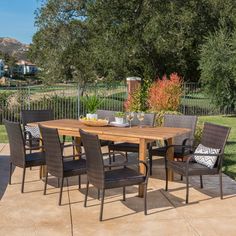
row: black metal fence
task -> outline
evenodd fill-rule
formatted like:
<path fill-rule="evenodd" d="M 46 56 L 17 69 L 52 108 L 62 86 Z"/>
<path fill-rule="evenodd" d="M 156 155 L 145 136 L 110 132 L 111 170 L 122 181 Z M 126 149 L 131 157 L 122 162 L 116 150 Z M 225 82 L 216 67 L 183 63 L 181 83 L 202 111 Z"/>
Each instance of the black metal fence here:
<path fill-rule="evenodd" d="M 20 111 L 23 109 L 41 109 L 52 108 L 54 111 L 56 119 L 63 118 L 72 118 L 76 119 L 81 115 L 85 115 L 87 111 L 84 102 L 81 98 L 87 95 L 95 95 L 101 100 L 100 109 L 123 111 L 124 107 L 123 106 L 124 102 L 127 97 L 127 88 L 125 84 L 117 83 L 111 84 L 93 84 L 80 88 L 77 84 L 73 85 L 41 86 L 20 87 L 10 88 L 0 88 L 0 124 L 3 118 L 15 121 L 20 121 Z M 222 112 L 213 105 L 200 86 L 195 83 L 184 83 L 184 93 L 182 97 L 180 110 L 183 114 L 194 115 L 215 115 L 222 114 Z M 229 111 L 224 111 L 224 113 L 233 113 L 234 111 L 227 110 Z"/>
<path fill-rule="evenodd" d="M 127 89 L 125 84 L 119 84 L 116 83 L 112 84 L 100 84 L 88 85 L 82 88 L 77 85 L 44 86 L 14 87 L 16 88 L 0 88 L 0 124 L 4 118 L 13 121 L 20 121 L 20 112 L 24 109 L 45 109 L 50 108 L 54 110 L 54 115 L 56 119 L 63 118 L 70 118 L 77 119 L 81 115 L 85 115 L 87 111 L 83 100 L 81 97 L 93 95 L 99 98 L 100 102 L 99 109 L 113 110 L 122 111 L 124 102 L 127 97 Z"/>

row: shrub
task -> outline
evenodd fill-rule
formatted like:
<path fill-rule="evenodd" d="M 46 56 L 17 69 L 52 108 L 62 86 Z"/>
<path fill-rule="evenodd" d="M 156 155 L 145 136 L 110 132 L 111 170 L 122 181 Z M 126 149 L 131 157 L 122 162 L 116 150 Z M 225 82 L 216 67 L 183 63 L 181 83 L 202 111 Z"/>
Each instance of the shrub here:
<path fill-rule="evenodd" d="M 177 73 L 172 73 L 168 79 L 166 75 L 161 78 L 163 79 L 157 79 L 151 86 L 149 90 L 148 102 L 149 108 L 150 110 L 154 112 L 165 111 L 177 111 L 180 105 L 180 100 L 182 93 L 182 82 L 183 84 L 181 77 L 178 76 Z"/>
<path fill-rule="evenodd" d="M 137 112 L 142 111 L 146 111 L 148 108 L 147 100 L 150 86 L 150 81 L 145 79 L 142 81 L 142 85 L 136 89 L 133 93 L 128 95 L 128 99 L 124 102 L 124 107 L 125 111 L 129 112 L 130 111 Z"/>
<path fill-rule="evenodd" d="M 124 102 L 124 105 L 125 111 L 130 112 L 130 111 L 137 112 L 142 110 L 141 99 L 142 95 L 141 97 L 141 89 L 139 88 L 137 89 L 133 92 L 134 93 L 128 95 L 128 99 Z"/>

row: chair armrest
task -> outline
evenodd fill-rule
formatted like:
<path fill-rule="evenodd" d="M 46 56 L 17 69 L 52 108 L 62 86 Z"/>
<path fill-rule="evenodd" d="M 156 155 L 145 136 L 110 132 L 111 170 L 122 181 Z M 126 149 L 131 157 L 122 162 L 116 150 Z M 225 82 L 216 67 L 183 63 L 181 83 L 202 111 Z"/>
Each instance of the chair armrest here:
<path fill-rule="evenodd" d="M 125 159 L 123 160 L 127 162 L 128 162 L 128 160 L 126 156 L 123 152 L 117 151 L 112 151 L 109 153 L 103 153 L 103 155 L 116 154 L 122 155 L 120 156 Z"/>
<path fill-rule="evenodd" d="M 143 164 L 145 167 L 145 180 L 146 178 L 145 182 L 147 182 L 149 175 L 149 171 L 150 171 L 146 162 L 139 160 L 139 164 Z"/>
<path fill-rule="evenodd" d="M 25 148 L 26 151 L 33 150 L 43 149 L 44 147 L 43 146 L 31 147 L 28 146 L 26 147 Z"/>
<path fill-rule="evenodd" d="M 225 155 L 223 154 L 225 153 L 221 152 L 217 154 L 208 154 L 198 153 L 192 154 L 189 156 L 187 156 L 186 163 L 186 171 L 188 171 L 189 167 L 189 163 L 192 161 L 194 161 L 194 156 L 217 156 L 219 157 Z"/>
<path fill-rule="evenodd" d="M 168 149 L 176 147 L 182 147 L 182 148 L 191 150 L 192 148 L 192 146 L 190 145 L 169 145 L 166 147 L 165 160 L 167 160 L 167 155 L 166 155 L 168 151 Z"/>
<path fill-rule="evenodd" d="M 28 138 L 32 138 L 32 135 L 31 132 L 28 131 L 23 131 L 25 139 L 27 137 L 27 140 Z M 28 136 L 28 137 L 27 136 Z"/>

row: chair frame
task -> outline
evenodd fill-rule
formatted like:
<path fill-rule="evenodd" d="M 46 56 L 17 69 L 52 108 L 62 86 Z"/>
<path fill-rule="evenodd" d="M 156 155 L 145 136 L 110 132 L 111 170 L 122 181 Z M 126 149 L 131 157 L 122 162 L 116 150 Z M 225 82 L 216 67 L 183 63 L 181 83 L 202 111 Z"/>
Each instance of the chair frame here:
<path fill-rule="evenodd" d="M 168 159 L 166 154 L 165 157 L 165 163 L 166 183 L 165 190 L 168 191 L 168 173 L 169 169 L 171 169 L 175 172 L 179 173 L 181 176 L 185 176 L 186 178 L 186 205 L 189 201 L 189 176 L 194 176 L 199 175 L 200 177 L 200 187 L 203 188 L 203 180 L 202 176 L 205 175 L 214 175 L 219 174 L 220 192 L 220 198 L 223 199 L 223 194 L 222 173 L 222 168 L 224 157 L 224 149 L 230 132 L 230 128 L 224 126 L 216 125 L 211 123 L 205 122 L 203 133 L 206 132 L 207 127 L 212 128 L 216 127 L 226 129 L 225 132 L 225 138 L 220 149 L 220 153 L 218 154 L 206 154 L 198 153 L 190 154 L 192 155 L 185 157 L 187 158 L 185 162 L 185 171 L 182 171 L 175 169 L 168 164 L 173 161 L 169 160 Z M 192 163 L 195 163 L 194 158 L 195 154 L 197 156 L 217 156 L 217 161 L 214 168 L 212 169 L 206 167 L 206 170 L 204 174 L 201 173 L 197 174 L 193 174 L 189 173 L 189 170 Z M 177 145 L 179 146 L 189 149 L 192 149 L 192 146 L 188 145 L 182 146 L 184 145 Z M 171 145 L 167 147 L 167 149 L 172 148 L 176 145 Z"/>
<path fill-rule="evenodd" d="M 103 164 L 103 173 L 105 173 L 105 168 L 107 168 L 111 170 L 111 168 L 116 167 L 121 167 L 126 168 L 127 166 L 131 166 L 136 165 L 139 167 L 140 164 L 144 165 L 146 171 L 145 172 L 145 180 L 142 184 L 144 187 L 144 214 L 147 215 L 147 187 L 148 183 L 149 171 L 148 165 L 144 162 L 143 161 L 139 161 L 139 162 L 134 164 L 132 163 L 128 163 L 125 155 L 121 152 L 114 152 L 114 154 L 119 154 L 124 158 L 124 162 L 120 163 L 114 163 L 106 165 Z M 105 192 L 107 189 L 111 189 L 111 188 L 105 187 L 99 188 L 93 184 L 94 186 L 98 188 L 98 200 L 100 197 L 100 191 L 101 193 L 101 201 L 100 210 L 99 221 L 102 221 L 103 219 L 103 212 L 104 204 Z M 97 144 L 100 148 L 101 150 L 101 146 L 97 135 L 92 135 L 88 133 L 81 130 L 80 131 L 82 141 L 86 141 L 82 139 L 84 139 L 84 135 L 88 134 L 92 136 L 97 139 Z M 88 177 L 88 181 L 87 179 L 85 198 L 84 205 L 85 208 L 87 205 L 87 200 L 89 189 L 89 183 L 90 185 L 89 178 L 89 172 L 87 173 Z M 126 199 L 125 192 L 125 188 L 126 186 L 130 186 L 130 184 L 128 184 L 123 186 L 123 201 L 127 200 Z M 102 158 L 104 154 L 100 153 L 102 155 L 97 158 Z M 85 151 L 85 156 L 86 154 L 86 149 Z M 116 188 L 117 187 L 112 187 L 112 188 Z M 105 180 L 104 178 L 104 182 L 105 184 Z M 104 183 L 103 186 L 105 185 Z M 98 155 L 99 156 L 99 152 Z"/>

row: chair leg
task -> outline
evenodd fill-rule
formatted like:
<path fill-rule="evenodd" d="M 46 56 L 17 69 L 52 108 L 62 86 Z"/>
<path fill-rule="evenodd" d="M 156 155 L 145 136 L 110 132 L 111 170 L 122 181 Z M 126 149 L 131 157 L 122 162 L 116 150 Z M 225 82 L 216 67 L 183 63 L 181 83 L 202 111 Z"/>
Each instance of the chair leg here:
<path fill-rule="evenodd" d="M 111 151 L 109 147 L 108 148 L 108 152 L 109 160 L 109 164 L 111 164 Z"/>
<path fill-rule="evenodd" d="M 87 205 L 87 200 L 89 188 L 89 181 L 87 181 L 86 188 L 85 199 L 84 203 L 84 207 L 88 206 Z"/>
<path fill-rule="evenodd" d="M 75 160 L 75 156 L 76 150 L 75 151 L 76 147 L 74 145 L 73 147 L 73 151 L 72 149 L 73 153 L 73 160 Z M 72 138 L 72 144 L 76 143 L 75 142 L 75 138 L 73 136 Z"/>
<path fill-rule="evenodd" d="M 152 161 L 153 157 L 152 159 L 152 154 L 150 150 L 149 152 L 149 162 L 150 172 L 150 176 L 152 176 L 152 163 L 153 159 Z"/>
<path fill-rule="evenodd" d="M 127 200 L 126 199 L 126 190 L 124 186 L 123 188 L 123 201 Z"/>
<path fill-rule="evenodd" d="M 201 174 L 200 177 L 200 187 L 203 188 L 203 179 Z"/>
<path fill-rule="evenodd" d="M 113 151 L 113 162 L 115 162 L 115 155 Z"/>
<path fill-rule="evenodd" d="M 222 176 L 222 172 L 219 173 L 220 187 L 220 196 L 222 200 L 223 198 L 223 187 Z"/>
<path fill-rule="evenodd" d="M 44 195 L 46 195 L 47 184 L 48 178 L 48 172 L 46 172 L 45 180 L 44 191 Z"/>
<path fill-rule="evenodd" d="M 168 168 L 165 168 L 166 174 L 166 184 L 165 191 L 168 191 Z"/>
<path fill-rule="evenodd" d="M 105 193 L 105 189 L 102 189 L 102 193 L 101 202 L 100 215 L 100 216 L 99 220 L 102 221 L 103 215 L 103 209 L 104 201 Z"/>
<path fill-rule="evenodd" d="M 188 204 L 189 198 L 189 177 L 187 173 L 186 178 L 186 204 Z"/>
<path fill-rule="evenodd" d="M 144 187 L 144 214 L 147 215 L 147 184 L 145 184 Z"/>
<path fill-rule="evenodd" d="M 81 189 L 81 175 L 78 176 L 78 181 L 79 189 Z"/>
<path fill-rule="evenodd" d="M 32 150 L 30 148 L 30 154 L 32 154 Z M 32 170 L 32 167 L 30 167 L 30 170 Z"/>
<path fill-rule="evenodd" d="M 129 153 L 125 152 L 125 157 L 128 162 L 128 154 Z"/>
<path fill-rule="evenodd" d="M 64 178 L 62 176 L 61 181 L 60 192 L 59 201 L 59 205 L 61 205 L 62 195 L 64 182 Z"/>
<path fill-rule="evenodd" d="M 12 170 L 12 162 L 10 162 L 9 171 L 9 184 L 11 184 Z"/>
<path fill-rule="evenodd" d="M 182 174 L 180 180 L 183 181 L 183 176 Z"/>
<path fill-rule="evenodd" d="M 22 183 L 21 189 L 21 193 L 25 192 L 24 191 L 24 187 L 25 177 L 26 169 L 24 166 L 23 170 Z"/>
<path fill-rule="evenodd" d="M 97 197 L 99 201 L 100 199 L 100 189 L 98 189 L 98 196 Z"/>

